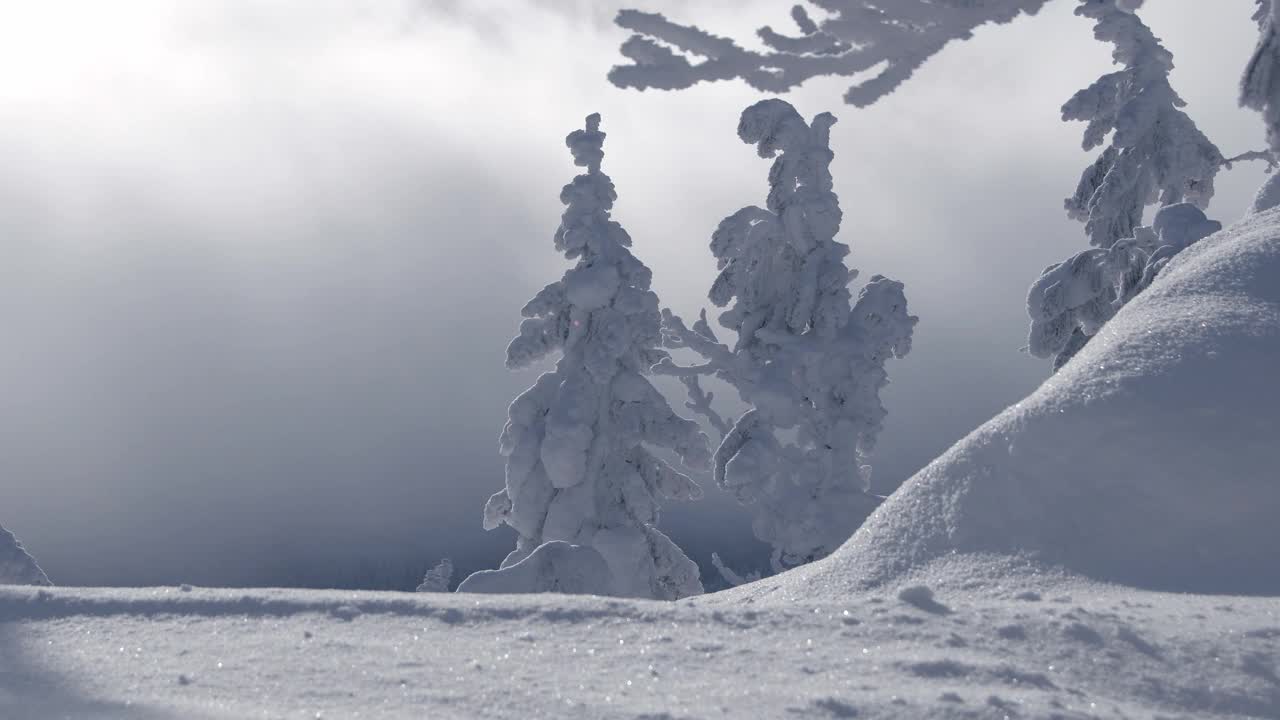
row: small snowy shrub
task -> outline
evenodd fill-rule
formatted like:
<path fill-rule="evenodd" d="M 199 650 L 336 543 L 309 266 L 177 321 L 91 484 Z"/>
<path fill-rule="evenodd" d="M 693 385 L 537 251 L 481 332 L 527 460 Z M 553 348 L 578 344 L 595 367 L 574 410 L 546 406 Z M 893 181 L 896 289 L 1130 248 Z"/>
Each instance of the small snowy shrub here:
<path fill-rule="evenodd" d="M 888 382 L 885 361 L 908 354 L 916 318 L 908 314 L 902 283 L 874 275 L 852 304 L 848 285 L 858 274 L 843 263 L 849 247 L 835 240 L 842 216 L 830 173 L 829 130 L 836 118 L 825 112 L 808 124 L 789 103 L 773 98 L 748 107 L 741 116 L 738 135 L 765 157 L 773 157 L 766 208 L 744 207 L 721 222 L 710 243 L 720 271 L 708 295 L 713 304 L 726 308 L 718 322 L 737 336 L 733 348 L 721 343 L 703 316 L 691 329 L 669 311 L 663 315 L 668 348 L 687 348 L 703 356 L 705 363 L 683 368 L 665 358 L 653 371 L 682 378 L 691 395 L 689 407 L 709 417 L 724 436 L 713 460 L 717 484 L 754 509 L 754 534 L 773 546 L 776 571 L 825 556 L 846 540 L 880 500 L 869 494 L 869 469 L 861 462 L 873 446 L 887 414 L 878 394 Z M 696 378 L 711 374 L 733 385 L 750 409 L 731 426 L 713 411 Z M 783 431 L 794 431 L 794 440 L 784 439 Z"/>
<path fill-rule="evenodd" d="M 15 536 L 0 526 L 0 585 L 6 584 L 25 585 L 42 585 L 46 586 L 51 584 L 46 575 L 33 558 L 29 555 Z"/>
<path fill-rule="evenodd" d="M 576 164 L 587 169 L 562 189 L 561 200 L 566 206 L 554 247 L 576 263 L 561 279 L 545 287 L 523 308 L 524 321 L 507 351 L 507 367 L 522 368 L 555 352 L 562 354 L 554 368 L 512 403 L 499 445 L 506 458 L 506 486 L 487 501 L 483 523 L 488 530 L 505 523 L 518 533 L 517 547 L 500 565 L 513 581 L 529 575 L 513 568 L 547 542 L 558 541 L 591 548 L 602 557 L 612 576 L 612 595 L 671 600 L 703 592 L 697 566 L 656 527 L 659 516 L 658 498 L 689 500 L 702 495 L 696 484 L 645 446 L 673 451 L 689 468 L 705 468 L 710 458 L 707 439 L 695 422 L 678 417 L 645 375 L 668 356 L 663 348 L 658 298 L 650 289 L 651 271 L 630 252 L 631 238 L 609 215 L 616 195 L 611 179 L 600 170 L 605 134 L 599 130 L 600 115 L 590 115 L 585 128 L 571 133 L 566 141 Z M 561 565 L 546 563 L 551 572 Z"/>
<path fill-rule="evenodd" d="M 417 592 L 448 592 L 454 572 L 453 562 L 448 558 L 444 558 L 434 567 L 426 573 L 422 581 L 416 589 Z"/>

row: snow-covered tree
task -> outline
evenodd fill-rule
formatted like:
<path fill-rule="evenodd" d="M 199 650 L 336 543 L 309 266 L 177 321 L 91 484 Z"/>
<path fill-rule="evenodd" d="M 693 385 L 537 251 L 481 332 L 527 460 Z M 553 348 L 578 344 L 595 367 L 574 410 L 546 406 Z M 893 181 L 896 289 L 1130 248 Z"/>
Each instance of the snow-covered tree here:
<path fill-rule="evenodd" d="M 1147 205 L 1157 202 L 1165 206 L 1187 201 L 1205 210 L 1214 193 L 1214 178 L 1226 159 L 1181 108 L 1186 104 L 1168 83 L 1174 57 L 1135 13 L 1119 8 L 1117 0 L 1084 0 L 1075 14 L 1095 20 L 1094 35 L 1098 40 L 1114 44 L 1113 59 L 1122 69 L 1104 76 L 1076 94 L 1062 107 L 1063 119 L 1087 122 L 1083 146 L 1088 151 L 1101 145 L 1110 137 L 1110 143 L 1092 166 L 1084 172 L 1074 196 L 1065 202 L 1070 216 L 1085 223 L 1092 246 L 1109 248 L 1121 239 L 1132 238 Z"/>
<path fill-rule="evenodd" d="M 1122 67 L 1075 94 L 1062 108 L 1063 120 L 1087 122 L 1083 145 L 1087 151 L 1110 141 L 1098 158 L 1083 174 L 1074 195 L 1065 202 L 1068 215 L 1084 224 L 1094 250 L 1085 251 L 1047 269 L 1033 285 L 1028 296 L 1028 310 L 1032 320 L 1028 349 L 1035 357 L 1052 358 L 1055 370 L 1076 354 L 1115 312 L 1144 286 L 1138 281 L 1159 269 L 1146 267 L 1156 249 L 1153 230 L 1140 228 L 1146 207 L 1154 202 L 1166 207 L 1187 203 L 1203 210 L 1213 196 L 1215 175 L 1228 161 L 1182 109 L 1185 104 L 1168 82 L 1173 56 L 1131 8 L 1112 0 L 1083 0 L 1075 14 L 1095 20 L 1094 37 L 1114 45 L 1113 60 Z M 1183 209 L 1177 217 L 1194 225 L 1206 222 Z M 1166 254 L 1175 245 L 1162 245 Z"/>
<path fill-rule="evenodd" d="M 422 581 L 416 589 L 417 592 L 448 592 L 454 572 L 454 567 L 450 558 L 444 558 L 439 563 L 426 573 Z"/>
<path fill-rule="evenodd" d="M 710 241 L 720 272 L 708 295 L 714 305 L 729 308 L 718 316 L 719 324 L 737 335 L 733 348 L 720 342 L 704 316 L 690 329 L 670 311 L 663 315 L 668 347 L 693 349 L 706 362 L 684 368 L 665 358 L 653 371 L 682 377 L 691 394 L 690 408 L 707 415 L 724 436 L 714 459 L 714 480 L 741 501 L 754 507 L 753 529 L 758 537 L 773 546 L 775 570 L 821 558 L 843 543 L 880 500 L 869 493 L 869 468 L 861 462 L 874 445 L 886 414 L 878 393 L 888 383 L 885 361 L 908 354 L 916 318 L 908 314 L 902 284 L 875 275 L 852 304 L 848 286 L 858 273 L 844 265 L 849 246 L 835 240 L 842 216 L 829 168 L 833 157 L 828 133 L 836 118 L 824 112 L 807 123 L 789 103 L 771 98 L 745 109 L 737 131 L 744 142 L 756 145 L 761 157 L 776 157 L 770 172 L 766 207 L 745 207 L 723 220 Z M 730 426 L 713 411 L 696 378 L 711 374 L 731 384 L 751 408 Z"/>
<path fill-rule="evenodd" d="M 671 600 L 703 592 L 697 566 L 655 526 L 659 516 L 658 498 L 686 500 L 701 496 L 697 485 L 646 446 L 672 451 L 689 468 L 705 468 L 709 461 L 708 441 L 695 422 L 679 417 L 644 375 L 669 356 L 663 348 L 658 297 L 650 290 L 651 271 L 630 252 L 631 238 L 609 215 L 616 195 L 611 179 L 601 171 L 605 134 L 599 130 L 600 115 L 590 115 L 584 129 L 571 132 L 566 141 L 576 165 L 587 169 L 561 190 L 561 201 L 566 205 L 554 247 L 576 263 L 560 280 L 546 286 L 524 308 L 519 334 L 507 349 L 507 367 L 521 369 L 555 352 L 562 353 L 553 371 L 546 373 L 512 403 L 499 445 L 506 458 L 506 486 L 487 501 L 483 523 L 488 530 L 505 523 L 518 533 L 517 547 L 503 562 L 499 573 L 514 567 L 546 542 L 560 541 L 588 548 L 601 556 L 611 573 L 614 595 Z M 508 574 L 519 592 L 518 578 L 531 576 L 522 570 Z"/>
<path fill-rule="evenodd" d="M 21 585 L 42 585 L 46 586 L 51 584 L 44 572 L 13 534 L 0 526 L 0 585 L 8 584 Z"/>

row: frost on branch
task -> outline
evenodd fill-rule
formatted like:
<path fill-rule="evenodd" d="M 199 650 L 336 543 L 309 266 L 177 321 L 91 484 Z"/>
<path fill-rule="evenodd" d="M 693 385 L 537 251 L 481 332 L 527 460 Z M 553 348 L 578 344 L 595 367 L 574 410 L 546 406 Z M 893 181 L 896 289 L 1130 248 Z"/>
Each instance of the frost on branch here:
<path fill-rule="evenodd" d="M 484 527 L 491 529 L 505 523 L 518 533 L 517 546 L 496 573 L 510 572 L 503 581 L 486 575 L 486 587 L 501 586 L 518 593 L 523 578 L 539 578 L 562 567 L 582 568 L 582 562 L 545 561 L 535 573 L 520 563 L 546 543 L 558 541 L 595 552 L 610 570 L 610 594 L 671 600 L 702 592 L 697 567 L 658 529 L 659 498 L 686 500 L 699 498 L 701 489 L 647 446 L 673 451 L 688 468 L 706 468 L 710 455 L 706 438 L 695 422 L 679 417 L 645 377 L 649 368 L 669 358 L 661 346 L 661 316 L 656 295 L 650 290 L 651 271 L 630 253 L 631 238 L 609 215 L 616 196 L 611 179 L 601 171 L 604 135 L 596 114 L 565 140 L 577 165 L 587 169 L 562 189 L 561 200 L 566 205 L 554 247 L 576 263 L 560 280 L 545 287 L 524 308 L 520 333 L 508 347 L 507 366 L 520 369 L 557 351 L 561 354 L 554 371 L 544 374 L 512 403 L 499 446 L 507 460 L 505 488 L 490 498 L 484 510 Z M 560 550 L 546 557 L 583 557 L 585 552 Z M 469 579 L 459 589 L 476 586 Z"/>
<path fill-rule="evenodd" d="M 46 586 L 51 584 L 46 575 L 13 534 L 0 527 L 0 585 L 8 584 L 21 585 L 37 585 Z"/>
<path fill-rule="evenodd" d="M 1095 20 L 1094 37 L 1114 45 L 1113 58 L 1123 69 L 1106 75 L 1071 98 L 1063 107 L 1063 119 L 1087 121 L 1083 147 L 1090 150 L 1111 139 L 1094 164 L 1084 171 L 1075 194 L 1065 202 L 1069 216 L 1084 223 L 1093 248 L 1048 268 L 1029 290 L 1028 310 L 1032 320 L 1028 349 L 1035 357 L 1052 358 L 1055 371 L 1077 353 L 1124 304 L 1144 288 L 1171 255 L 1187 245 L 1178 241 L 1162 242 L 1154 229 L 1140 227 L 1147 204 L 1159 202 L 1164 208 L 1155 225 L 1165 223 L 1220 228 L 1201 213 L 1213 196 L 1215 175 L 1228 161 L 1181 109 L 1185 104 L 1169 84 L 1173 56 L 1134 13 L 1135 3 L 1121 5 L 1115 0 L 1084 0 L 1075 13 Z"/>
<path fill-rule="evenodd" d="M 1064 262 L 1048 268 L 1030 289 L 1028 297 L 1028 312 L 1032 319 L 1028 350 L 1036 357 L 1053 358 L 1055 372 L 1111 319 L 1120 308 L 1149 285 L 1172 257 L 1195 242 L 1221 229 L 1221 223 L 1207 219 L 1200 209 L 1187 202 L 1163 207 L 1156 213 L 1152 227 L 1137 227 L 1133 237 L 1122 240 L 1107 249 L 1097 248 L 1086 250 Z"/>
<path fill-rule="evenodd" d="M 848 76 L 876 69 L 873 77 L 856 83 L 845 94 L 845 101 L 862 108 L 893 92 L 925 62 L 953 40 L 968 39 L 976 28 L 989 23 L 1007 23 L 1023 13 L 1035 14 L 1048 0 L 811 0 L 826 16 L 816 23 L 800 4 L 790 12 L 799 34 L 788 36 L 763 26 L 757 34 L 766 47 L 763 51 L 747 49 L 733 41 L 695 27 L 676 24 L 659 14 L 626 9 L 620 12 L 615 22 L 633 33 L 620 50 L 633 64 L 614 67 L 608 76 L 620 88 L 684 89 L 699 82 L 740 78 L 759 91 L 783 93 L 814 77 L 831 75 Z"/>
<path fill-rule="evenodd" d="M 1181 109 L 1185 104 L 1168 82 L 1174 59 L 1137 15 L 1117 7 L 1115 0 L 1085 0 L 1075 13 L 1095 20 L 1094 37 L 1114 45 L 1113 60 L 1124 68 L 1106 75 L 1072 97 L 1062 108 L 1063 119 L 1087 122 L 1083 145 L 1086 151 L 1102 145 L 1110 134 L 1111 142 L 1082 177 L 1075 195 L 1065 203 L 1072 218 L 1085 222 L 1092 246 L 1106 249 L 1125 238 L 1131 238 L 1141 222 L 1146 205 L 1157 202 L 1164 206 L 1187 201 L 1205 210 L 1214 192 L 1214 178 L 1226 159 Z"/>
<path fill-rule="evenodd" d="M 441 593 L 449 591 L 449 587 L 454 573 L 454 567 L 450 558 L 444 558 L 434 567 L 426 573 L 423 580 L 416 589 L 417 592 L 436 592 Z"/>
<path fill-rule="evenodd" d="M 874 444 L 886 415 L 879 393 L 888 382 L 885 361 L 908 354 L 916 318 L 908 314 L 903 284 L 875 275 L 852 304 L 848 284 L 857 275 L 843 263 L 849 247 L 835 240 L 842 216 L 830 173 L 829 131 L 835 117 L 823 112 L 808 124 L 789 103 L 773 98 L 745 109 L 738 129 L 742 141 L 756 145 L 761 157 L 776 157 L 769 175 L 770 188 L 765 208 L 747 207 L 727 217 L 712 236 L 711 248 L 720 272 L 708 294 L 713 304 L 724 308 L 718 323 L 738 336 L 732 347 L 720 342 L 703 318 L 691 330 L 675 314 L 663 313 L 667 347 L 693 349 L 706 362 L 683 368 L 667 359 L 653 370 L 683 378 L 711 374 L 731 384 L 751 408 L 730 427 L 714 457 L 715 482 L 753 509 L 755 535 L 775 547 L 775 568 L 798 565 L 826 555 L 843 542 L 880 501 L 869 493 L 869 469 L 861 463 Z M 794 440 L 782 438 L 781 431 L 794 431 Z M 695 394 L 691 407 L 702 404 Z"/>

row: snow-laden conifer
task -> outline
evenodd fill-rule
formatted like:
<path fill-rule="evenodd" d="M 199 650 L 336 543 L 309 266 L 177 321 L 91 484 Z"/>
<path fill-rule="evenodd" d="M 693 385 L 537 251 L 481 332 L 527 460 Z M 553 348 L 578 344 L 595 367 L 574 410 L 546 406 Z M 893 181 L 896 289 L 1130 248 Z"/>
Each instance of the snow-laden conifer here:
<path fill-rule="evenodd" d="M 21 585 L 47 585 L 51 584 L 44 572 L 13 534 L 0 526 L 0 585 L 8 584 Z"/>
<path fill-rule="evenodd" d="M 1228 161 L 1181 108 L 1186 105 L 1170 85 L 1173 56 L 1133 11 L 1136 6 L 1111 0 L 1083 0 L 1075 14 L 1095 20 L 1094 37 L 1114 45 L 1113 61 L 1123 67 L 1076 93 L 1062 108 L 1064 120 L 1086 121 L 1083 146 L 1087 151 L 1107 143 L 1097 160 L 1084 172 L 1074 195 L 1065 202 L 1068 215 L 1082 222 L 1094 248 L 1048 268 L 1028 291 L 1028 312 L 1032 319 L 1028 348 L 1035 357 L 1052 358 L 1055 370 L 1076 354 L 1115 312 L 1145 286 L 1141 278 L 1157 273 L 1177 243 L 1157 245 L 1157 231 L 1141 227 L 1145 208 L 1153 202 L 1168 207 L 1185 203 L 1195 207 L 1178 211 L 1177 220 L 1199 227 L 1209 220 L 1188 211 L 1206 208 L 1214 193 L 1214 177 Z M 1163 262 L 1147 267 L 1158 248 L 1163 248 Z"/>
<path fill-rule="evenodd" d="M 1095 20 L 1094 37 L 1114 45 L 1113 60 L 1123 68 L 1107 74 L 1073 96 L 1062 108 L 1063 120 L 1087 122 L 1083 145 L 1089 151 L 1111 140 L 1094 164 L 1084 172 L 1075 194 L 1065 202 L 1069 216 L 1085 223 L 1092 246 L 1108 249 L 1121 239 L 1131 238 L 1141 223 L 1145 206 L 1157 202 L 1164 206 L 1187 201 L 1205 210 L 1214 193 L 1214 178 L 1226 160 L 1218 149 L 1196 126 L 1193 120 L 1181 109 L 1185 104 L 1169 83 L 1174 57 L 1135 13 L 1120 8 L 1115 0 L 1085 0 L 1075 14 Z"/>
<path fill-rule="evenodd" d="M 554 368 L 512 403 L 499 445 L 506 458 L 506 486 L 487 501 L 483 523 L 489 530 L 505 523 L 518 533 L 517 548 L 502 562 L 502 569 L 510 569 L 546 542 L 559 541 L 588 548 L 601 556 L 612 575 L 613 593 L 622 596 L 674 599 L 703 592 L 697 566 L 655 526 L 659 515 L 658 498 L 688 500 L 701 496 L 697 485 L 648 447 L 672 451 L 688 467 L 705 468 L 710 459 L 707 439 L 695 422 L 679 417 L 644 375 L 669 355 L 662 349 L 658 298 L 650 289 L 651 271 L 630 252 L 631 238 L 609 215 L 616 195 L 611 179 L 601 171 L 605 134 L 599 130 L 600 115 L 590 115 L 584 129 L 571 132 L 566 141 L 576 164 L 587 169 L 561 190 L 561 201 L 566 205 L 554 247 L 576 263 L 561 279 L 543 288 L 524 308 L 519 334 L 508 347 L 507 367 L 520 369 L 555 352 L 562 353 Z M 486 587 L 500 585 L 512 592 L 521 592 L 520 578 L 539 576 L 540 587 L 564 587 L 539 575 L 561 566 L 547 562 L 538 573 L 510 572 L 511 584 L 486 575 Z"/>
<path fill-rule="evenodd" d="M 754 510 L 753 528 L 757 536 L 774 547 L 775 570 L 823 557 L 847 539 L 879 501 L 869 493 L 869 468 L 863 464 L 887 415 L 878 395 L 888 381 L 885 361 L 908 354 L 916 318 L 908 314 L 903 284 L 875 275 L 852 304 L 848 284 L 858 275 L 843 262 L 850 248 L 835 240 L 842 217 L 829 168 L 833 157 L 828 133 L 836 118 L 824 112 L 808 123 L 786 102 L 774 98 L 757 103 L 743 111 L 738 131 L 742 141 L 756 145 L 761 157 L 773 157 L 766 207 L 745 207 L 723 220 L 710 241 L 720 272 L 708 294 L 713 304 L 726 308 L 717 321 L 737 337 L 732 347 L 721 342 L 703 316 L 691 330 L 674 314 L 664 313 L 668 347 L 693 349 L 706 362 L 687 368 L 665 359 L 654 371 L 687 379 L 712 374 L 733 385 L 750 409 L 731 425 L 712 416 L 715 426 L 728 428 L 714 457 L 715 482 Z M 707 400 L 696 383 L 689 381 L 691 408 L 702 412 Z"/>

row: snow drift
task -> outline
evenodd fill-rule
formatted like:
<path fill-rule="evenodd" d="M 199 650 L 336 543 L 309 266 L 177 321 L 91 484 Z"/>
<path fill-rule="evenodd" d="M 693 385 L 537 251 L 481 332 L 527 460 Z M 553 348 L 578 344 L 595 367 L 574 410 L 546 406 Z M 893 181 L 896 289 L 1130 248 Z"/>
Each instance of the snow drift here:
<path fill-rule="evenodd" d="M 1253 215 L 1179 253 L 1147 290 L 1119 311 L 1086 348 L 1032 394 L 973 432 L 907 482 L 831 558 L 730 593 L 735 597 L 763 595 L 777 589 L 834 597 L 894 580 L 933 561 L 969 553 L 1016 555 L 1099 579 L 1153 589 L 1195 592 L 1277 594 L 1280 586 L 1280 390 L 1280 209 Z"/>
<path fill-rule="evenodd" d="M 8 584 L 23 585 L 51 585 L 50 581 L 31 555 L 29 555 L 14 535 L 0 526 L 0 585 Z"/>

